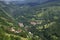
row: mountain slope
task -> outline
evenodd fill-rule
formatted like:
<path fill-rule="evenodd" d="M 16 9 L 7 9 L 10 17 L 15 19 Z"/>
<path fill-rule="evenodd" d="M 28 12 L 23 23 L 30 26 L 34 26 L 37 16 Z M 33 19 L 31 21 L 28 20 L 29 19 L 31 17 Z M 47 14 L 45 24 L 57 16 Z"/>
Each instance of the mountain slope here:
<path fill-rule="evenodd" d="M 42 5 L 34 6 L 34 7 L 32 7 L 29 9 L 29 12 L 31 10 L 34 9 L 34 14 L 32 13 L 31 13 L 32 11 L 30 12 L 31 14 L 30 14 L 27 12 L 27 14 L 22 17 L 20 17 L 20 19 L 19 19 L 19 17 L 18 17 L 18 20 L 20 20 L 21 21 L 21 18 L 22 18 L 22 20 L 23 20 L 22 22 L 24 23 L 25 25 L 27 25 L 27 23 L 29 23 L 28 26 L 31 26 L 31 28 L 28 30 L 31 31 L 34 34 L 35 37 L 36 35 L 42 38 L 42 40 L 59 40 L 60 37 L 60 32 L 59 31 L 60 31 L 59 27 L 60 28 L 60 21 L 59 20 L 60 20 L 60 1 L 50 2 Z M 32 23 L 39 22 L 37 24 L 34 25 L 34 24 L 29 25 L 31 21 Z M 23 22 L 24 20 L 25 22 Z M 36 10 L 36 11 L 35 10 Z M 25 12 L 24 13 L 25 13 Z M 27 20 L 27 21 L 26 21 Z M 41 23 L 40 23 L 41 22 Z"/>
<path fill-rule="evenodd" d="M 2 36 L 5 37 L 5 36 L 3 36 L 4 35 L 3 32 L 7 34 L 8 33 L 8 35 L 10 35 L 10 37 L 8 37 L 9 39 L 8 40 L 19 40 L 20 39 L 20 37 L 23 37 L 26 38 L 26 40 L 60 40 L 60 1 L 53 1 L 53 2 L 49 2 L 44 4 L 44 3 L 40 5 L 36 5 L 36 6 L 22 5 L 22 6 L 19 6 L 19 5 L 9 4 L 9 5 L 7 5 L 7 6 L 5 5 L 6 7 L 3 7 L 2 5 L 0 11 L 1 12 L 0 15 L 1 17 L 0 17 L 0 25 L 1 25 L 1 28 L 0 31 L 2 31 L 0 32 Z M 19 23 L 19 26 L 21 24 L 21 25 L 24 25 L 24 27 L 19 27 L 18 24 L 15 23 Z M 15 31 L 13 33 L 10 28 L 15 29 Z M 22 32 L 19 33 L 16 33 L 17 30 L 19 31 L 20 29 Z M 12 18 L 14 18 L 14 20 L 12 20 L 13 22 L 10 21 L 9 22 L 10 18 L 12 19 Z M 6 12 L 9 12 L 6 14 Z M 8 29 L 10 29 L 9 31 Z M 4 13 L 4 14 L 1 14 Z M 9 34 L 12 34 L 12 35 Z M 16 36 L 16 37 L 13 36 Z M 2 9 L 4 9 L 2 10 Z M 5 11 L 7 11 L 5 12 Z M 16 22 L 16 21 L 18 21 Z M 8 24 L 10 24 L 8 25 Z M 12 24 L 14 24 L 12 25 Z M 4 26 L 2 27 L 2 26 Z M 2 29 L 4 29 L 2 30 Z M 14 35 L 12 36 L 12 35 Z M 3 5 L 3 4 L 2 4 Z M 6 10 L 7 9 L 7 10 Z M 11 11 L 12 10 L 12 11 Z M 9 16 L 10 15 L 10 16 Z M 15 25 L 16 25 L 16 26 Z M 2 32 L 2 33 L 1 32 Z M 17 36 L 18 36 L 18 37 Z M 16 38 L 17 37 L 17 38 Z M 6 38 L 5 39 L 6 39 Z M 10 39 L 11 38 L 11 39 Z"/>
<path fill-rule="evenodd" d="M 17 22 L 13 19 L 12 19 L 10 15 L 6 12 L 5 11 L 4 9 L 0 8 L 0 39 L 3 40 L 23 40 L 23 39 L 27 40 L 28 39 L 20 36 L 21 34 L 22 36 L 21 32 L 19 36 L 19 34 L 17 36 L 17 33 L 15 33 L 18 29 L 21 30 L 23 30 L 14 22 Z M 11 28 L 14 28 L 14 30 L 17 29 L 14 33 Z M 24 36 L 25 35 L 27 34 L 24 34 Z M 26 32 L 22 32 L 24 33 Z"/>
<path fill-rule="evenodd" d="M 18 25 L 14 19 L 6 10 L 3 9 L 4 6 L 6 6 L 6 5 L 0 4 L 0 40 L 21 40 L 24 39 L 24 38 L 18 35 L 17 35 L 17 33 L 15 33 L 19 29 L 19 30 L 23 30 Z M 13 28 L 14 30 L 17 30 L 14 33 L 11 28 Z M 14 38 L 12 39 L 12 37 Z M 20 34 L 20 35 L 22 35 Z M 3 6 L 2 5 L 3 5 Z M 23 32 L 24 33 L 24 32 Z M 25 35 L 25 34 L 24 34 Z M 25 39 L 26 39 L 26 38 Z"/>

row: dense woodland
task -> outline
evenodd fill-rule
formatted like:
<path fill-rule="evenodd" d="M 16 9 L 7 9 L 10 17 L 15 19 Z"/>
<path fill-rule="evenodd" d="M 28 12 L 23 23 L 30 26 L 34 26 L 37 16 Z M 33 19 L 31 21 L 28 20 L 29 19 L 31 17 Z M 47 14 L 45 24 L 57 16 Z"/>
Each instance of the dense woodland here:
<path fill-rule="evenodd" d="M 60 40 L 60 3 L 58 2 L 51 2 L 40 5 L 32 6 L 27 5 L 19 6 L 12 3 L 8 5 L 4 3 L 0 2 L 0 40 Z"/>

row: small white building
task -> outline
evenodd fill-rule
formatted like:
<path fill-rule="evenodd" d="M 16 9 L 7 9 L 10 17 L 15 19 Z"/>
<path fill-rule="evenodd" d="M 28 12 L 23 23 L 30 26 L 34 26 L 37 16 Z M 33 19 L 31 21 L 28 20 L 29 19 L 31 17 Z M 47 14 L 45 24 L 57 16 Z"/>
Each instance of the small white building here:
<path fill-rule="evenodd" d="M 10 31 L 15 32 L 15 29 L 12 27 Z"/>
<path fill-rule="evenodd" d="M 33 21 L 29 23 L 33 24 L 31 25 L 36 25 L 37 23 Z"/>
<path fill-rule="evenodd" d="M 19 23 L 20 28 L 21 27 L 24 27 L 24 24 L 23 23 Z"/>
<path fill-rule="evenodd" d="M 33 37 L 33 34 L 30 32 L 28 33 L 30 38 Z"/>

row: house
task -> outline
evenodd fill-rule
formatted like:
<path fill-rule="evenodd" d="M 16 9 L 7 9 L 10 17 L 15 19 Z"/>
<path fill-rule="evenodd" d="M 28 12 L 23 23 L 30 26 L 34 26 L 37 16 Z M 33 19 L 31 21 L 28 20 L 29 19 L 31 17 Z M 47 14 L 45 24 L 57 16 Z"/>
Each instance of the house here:
<path fill-rule="evenodd" d="M 24 24 L 23 23 L 19 23 L 20 28 L 21 27 L 24 27 Z"/>
<path fill-rule="evenodd" d="M 37 23 L 33 21 L 29 23 L 33 24 L 31 25 L 36 25 Z"/>
<path fill-rule="evenodd" d="M 30 38 L 33 37 L 33 34 L 30 32 L 28 33 Z"/>
<path fill-rule="evenodd" d="M 35 21 L 38 23 L 36 24 L 41 24 L 43 22 L 40 20 Z"/>
<path fill-rule="evenodd" d="M 19 33 L 23 31 L 22 30 L 19 30 L 15 31 L 15 33 Z"/>
<path fill-rule="evenodd" d="M 12 27 L 10 30 L 10 31 L 15 32 L 15 29 Z"/>

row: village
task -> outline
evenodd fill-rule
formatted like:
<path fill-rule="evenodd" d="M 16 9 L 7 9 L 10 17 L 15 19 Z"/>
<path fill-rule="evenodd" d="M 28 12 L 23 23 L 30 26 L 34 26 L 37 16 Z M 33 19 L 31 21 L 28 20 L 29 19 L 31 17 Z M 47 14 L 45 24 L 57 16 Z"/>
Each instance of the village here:
<path fill-rule="evenodd" d="M 26 32 L 27 31 L 29 30 L 29 26 L 27 24 L 25 27 L 24 23 L 20 22 L 17 24 L 19 25 L 20 29 L 19 27 L 16 31 L 15 27 L 12 27 L 8 29 L 10 31 L 16 33 L 20 33 L 24 31 L 21 29 L 20 28 L 24 28 Z M 43 22 L 38 20 L 36 21 L 30 21 L 30 24 L 34 26 L 38 24 L 41 24 Z"/>

